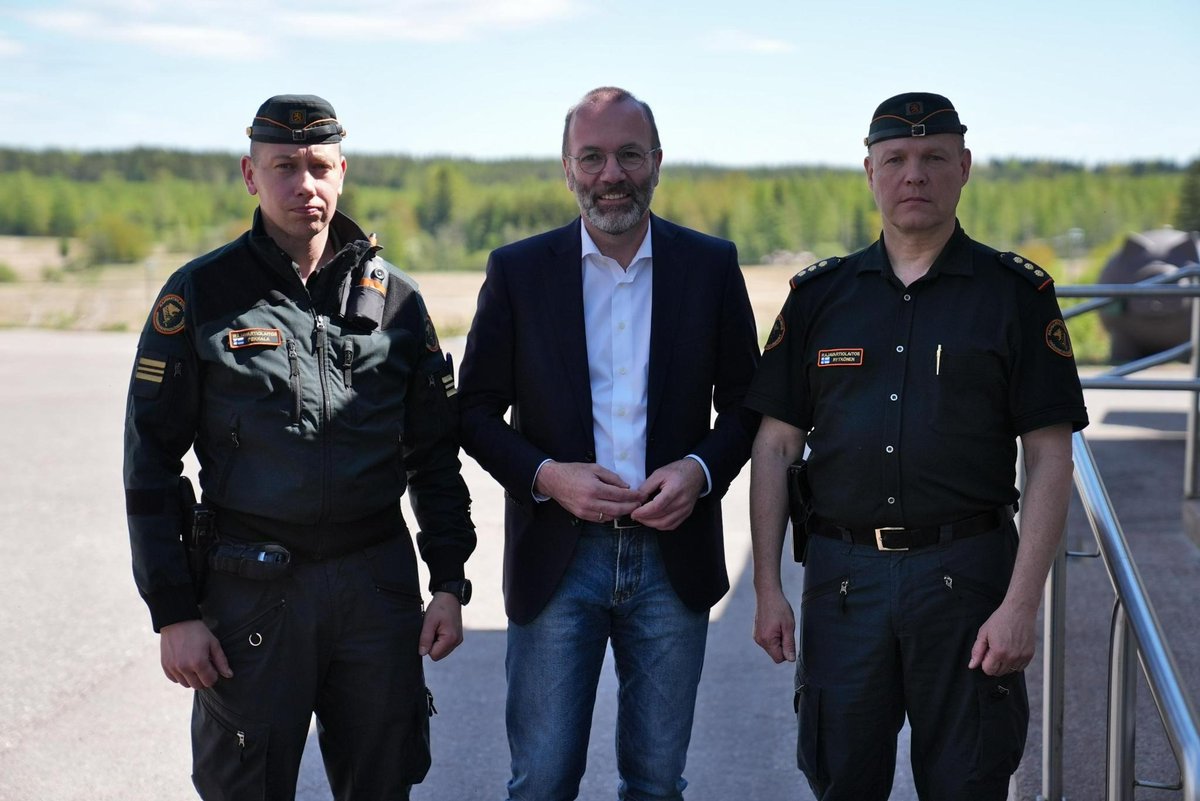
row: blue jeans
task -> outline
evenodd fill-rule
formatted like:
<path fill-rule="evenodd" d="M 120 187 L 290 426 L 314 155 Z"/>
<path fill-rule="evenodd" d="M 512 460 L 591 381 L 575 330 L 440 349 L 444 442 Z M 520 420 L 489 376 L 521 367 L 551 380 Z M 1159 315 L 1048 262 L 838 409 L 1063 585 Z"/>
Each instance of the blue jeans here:
<path fill-rule="evenodd" d="M 513 772 L 508 785 L 509 801 L 569 801 L 576 798 L 586 765 L 586 753 L 599 676 L 607 644 L 611 640 L 619 686 L 616 743 L 619 780 L 617 797 L 623 801 L 681 800 L 686 783 L 683 776 L 707 637 L 708 613 L 691 610 L 678 599 L 664 570 L 655 530 L 640 528 L 621 531 L 585 524 L 574 558 L 552 599 L 534 620 L 522 626 L 509 622 L 506 664 L 508 687 L 506 717 Z"/>

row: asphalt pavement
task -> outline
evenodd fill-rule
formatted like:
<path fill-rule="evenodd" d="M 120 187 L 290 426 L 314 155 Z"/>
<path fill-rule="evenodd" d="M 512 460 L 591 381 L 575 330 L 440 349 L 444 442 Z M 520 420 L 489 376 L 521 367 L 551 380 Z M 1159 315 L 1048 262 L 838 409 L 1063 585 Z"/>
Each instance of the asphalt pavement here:
<path fill-rule="evenodd" d="M 132 582 L 120 476 L 122 425 L 126 386 L 136 342 L 134 335 L 4 330 L 0 335 L 0 453 L 4 457 L 0 497 L 0 776 L 0 801 L 194 799 L 188 773 L 191 693 L 169 682 L 159 669 L 157 637 Z M 747 469 L 733 486 L 724 505 L 732 591 L 713 614 L 688 769 L 688 801 L 806 801 L 812 797 L 795 767 L 791 666 L 776 666 L 750 639 L 754 602 L 748 567 Z M 1192 636 L 1196 591 L 1200 586 L 1200 548 L 1184 534 L 1181 513 L 1184 393 L 1088 392 L 1094 452 L 1193 699 L 1200 698 L 1200 647 Z M 434 767 L 412 796 L 417 801 L 503 800 L 509 762 L 504 730 L 504 620 L 500 590 L 502 492 L 473 462 L 464 460 L 481 544 L 468 565 L 476 597 L 465 610 L 466 642 L 446 660 L 426 666 L 439 713 L 433 720 Z M 1067 798 L 1090 799 L 1102 796 L 1107 623 L 1112 592 L 1099 559 L 1078 559 L 1068 566 Z M 615 799 L 615 678 L 610 667 L 603 673 L 581 799 Z M 1139 696 L 1138 775 L 1166 781 L 1177 777 L 1144 688 Z M 1040 705 L 1017 783 L 1017 798 L 1032 799 L 1040 792 Z M 298 798 L 306 801 L 330 799 L 313 733 L 303 767 Z M 1076 501 L 1068 534 L 1073 547 L 1086 548 L 1090 535 Z M 914 799 L 910 772 L 902 755 L 892 799 Z M 791 597 L 797 599 L 802 569 L 787 564 L 784 577 Z M 1034 704 L 1040 696 L 1039 659 L 1029 673 Z M 1178 793 L 1156 791 L 1146 798 L 1177 799 Z M 458 355 L 462 342 L 445 344 Z"/>

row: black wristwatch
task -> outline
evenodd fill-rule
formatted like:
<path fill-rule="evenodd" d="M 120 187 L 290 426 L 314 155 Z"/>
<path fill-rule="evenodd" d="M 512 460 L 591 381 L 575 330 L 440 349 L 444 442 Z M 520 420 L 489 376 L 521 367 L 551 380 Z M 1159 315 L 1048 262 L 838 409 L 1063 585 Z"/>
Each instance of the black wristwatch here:
<path fill-rule="evenodd" d="M 431 592 L 446 592 L 456 597 L 460 604 L 464 606 L 468 604 L 472 596 L 472 585 L 470 580 L 466 579 L 444 581 L 431 587 Z"/>

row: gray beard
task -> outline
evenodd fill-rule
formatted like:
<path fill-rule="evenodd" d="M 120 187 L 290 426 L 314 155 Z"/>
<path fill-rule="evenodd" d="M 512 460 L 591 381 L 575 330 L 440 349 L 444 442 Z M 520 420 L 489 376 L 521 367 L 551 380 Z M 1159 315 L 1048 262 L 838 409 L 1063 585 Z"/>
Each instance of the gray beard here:
<path fill-rule="evenodd" d="M 595 203 L 594 196 L 576 188 L 575 193 L 581 213 L 594 227 L 610 235 L 620 235 L 634 229 L 642 220 L 649 210 L 654 191 L 654 185 L 651 177 L 642 186 L 627 182 L 631 199 L 629 207 L 625 210 L 602 211 Z"/>
<path fill-rule="evenodd" d="M 612 235 L 619 235 L 634 229 L 644 217 L 648 207 L 635 200 L 630 208 L 624 211 L 615 211 L 605 212 L 592 205 L 587 206 L 583 211 L 584 215 L 591 224 L 600 230 Z"/>

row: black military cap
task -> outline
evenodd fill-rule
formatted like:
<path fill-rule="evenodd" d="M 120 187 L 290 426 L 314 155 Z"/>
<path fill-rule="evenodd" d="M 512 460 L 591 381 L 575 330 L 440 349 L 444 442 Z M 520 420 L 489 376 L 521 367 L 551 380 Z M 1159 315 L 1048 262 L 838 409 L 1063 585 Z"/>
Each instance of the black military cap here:
<path fill-rule="evenodd" d="M 251 125 L 245 130 L 251 141 L 273 143 L 306 144 L 330 144 L 340 142 L 347 132 L 338 121 L 333 108 L 326 100 L 314 95 L 277 95 L 264 102 L 260 107 Z"/>
<path fill-rule="evenodd" d="M 863 141 L 868 146 L 880 141 L 896 138 L 921 136 L 946 133 L 965 134 L 967 127 L 961 124 L 957 113 L 950 101 L 945 97 L 937 94 L 918 92 L 910 92 L 891 97 L 878 106 L 870 123 L 868 136 Z"/>

